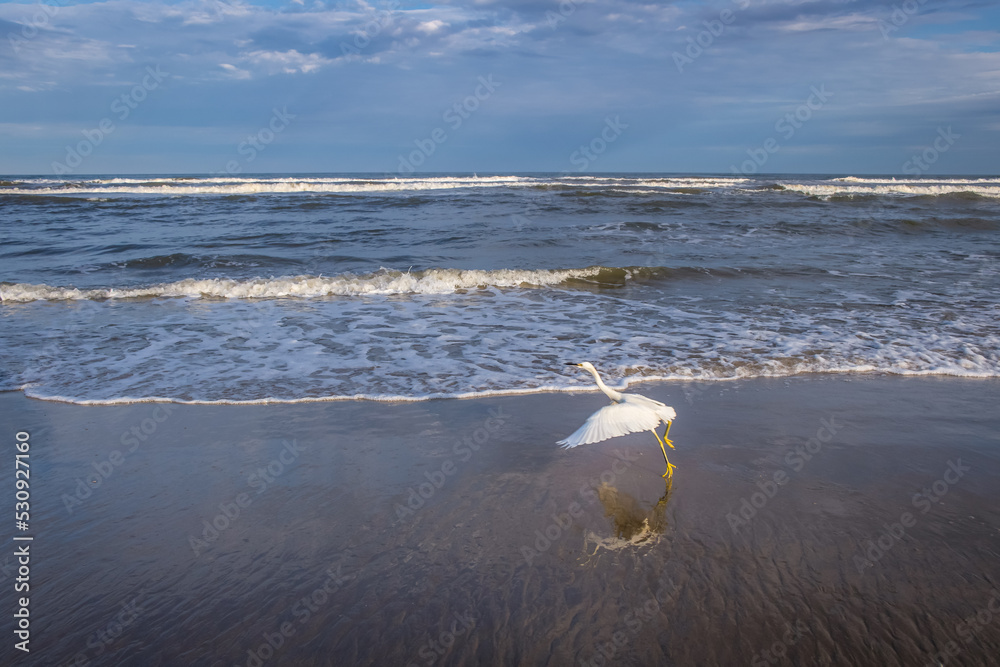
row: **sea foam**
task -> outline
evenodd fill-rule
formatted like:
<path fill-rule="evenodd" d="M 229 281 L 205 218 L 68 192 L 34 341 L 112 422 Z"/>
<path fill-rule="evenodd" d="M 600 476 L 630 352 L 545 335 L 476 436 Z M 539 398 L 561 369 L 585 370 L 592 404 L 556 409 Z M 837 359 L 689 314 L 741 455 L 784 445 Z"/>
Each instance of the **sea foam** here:
<path fill-rule="evenodd" d="M 408 272 L 385 269 L 365 275 L 345 274 L 329 277 L 303 275 L 299 276 L 245 280 L 223 279 L 186 279 L 174 282 L 140 287 L 118 287 L 91 289 L 20 283 L 0 285 L 0 301 L 14 303 L 41 300 L 95 300 L 167 297 L 251 299 L 293 297 L 302 298 L 342 296 L 417 294 L 445 294 L 487 287 L 526 288 L 558 285 L 569 279 L 595 277 L 605 270 L 602 266 L 578 269 L 560 270 L 525 270 L 509 269 L 487 270 L 436 269 Z"/>

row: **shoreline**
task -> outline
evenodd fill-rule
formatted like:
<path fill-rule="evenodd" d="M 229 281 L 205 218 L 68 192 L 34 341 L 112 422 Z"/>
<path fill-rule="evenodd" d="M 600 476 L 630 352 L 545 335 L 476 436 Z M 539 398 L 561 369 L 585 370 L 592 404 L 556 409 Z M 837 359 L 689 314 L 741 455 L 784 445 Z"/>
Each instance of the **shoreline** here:
<path fill-rule="evenodd" d="M 242 405 L 137 404 L 94 406 L 30 399 L 21 392 L 0 392 L 0 423 L 9 441 L 20 430 L 31 434 L 32 488 L 32 651 L 21 664 L 68 664 L 81 654 L 93 664 L 264 664 L 600 664 L 602 659 L 623 664 L 929 664 L 980 664 L 1000 652 L 1000 420 L 995 413 L 1000 384 L 988 378 L 835 375 L 647 384 L 638 391 L 677 408 L 670 458 L 678 467 L 669 486 L 663 479 L 663 456 L 648 432 L 564 451 L 555 444 L 607 400 L 589 390 L 407 402 L 351 401 Z M 13 489 L 12 469 L 2 471 L 0 485 Z M 8 641 L 0 656 L 20 655 Z M 12 608 L 11 586 L 2 605 Z"/>
<path fill-rule="evenodd" d="M 443 400 L 471 400 L 552 394 L 576 394 L 599 393 L 598 387 L 587 384 L 573 387 L 542 386 L 535 388 L 518 388 L 420 396 L 358 394 L 347 396 L 325 396 L 292 398 L 236 399 L 186 399 L 158 397 L 79 400 L 58 396 L 43 397 L 29 394 L 25 388 L 0 389 L 0 395 L 8 393 L 20 393 L 31 400 L 85 406 L 107 407 L 154 403 L 167 403 L 181 405 L 223 406 L 286 405 L 345 402 L 394 403 L 414 403 Z M 974 381 L 997 381 L 1000 377 L 991 375 L 970 373 L 966 375 L 927 371 L 900 373 L 895 372 L 846 369 L 841 371 L 829 370 L 781 375 L 757 375 L 744 377 L 698 378 L 627 375 L 625 381 L 607 385 L 613 390 L 627 392 L 637 386 L 649 386 L 680 387 L 683 391 L 693 385 L 714 385 L 718 383 L 821 379 L 826 378 L 857 379 L 861 381 L 880 378 L 961 380 Z"/>

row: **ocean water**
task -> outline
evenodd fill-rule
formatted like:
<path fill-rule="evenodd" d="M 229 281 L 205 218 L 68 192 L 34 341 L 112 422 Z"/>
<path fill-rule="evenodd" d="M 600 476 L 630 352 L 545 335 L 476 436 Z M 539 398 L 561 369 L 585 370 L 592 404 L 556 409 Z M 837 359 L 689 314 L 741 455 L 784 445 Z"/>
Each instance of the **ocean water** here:
<path fill-rule="evenodd" d="M 265 402 L 366 398 L 414 400 L 590 387 L 590 377 L 563 366 L 566 361 L 592 361 L 619 387 L 648 379 L 723 381 L 736 378 L 834 372 L 997 377 L 1000 368 L 1000 177 L 902 179 L 844 176 L 514 175 L 438 175 L 401 178 L 359 174 L 209 178 L 197 176 L 77 178 L 7 177 L 0 184 L 0 390 L 21 390 L 31 397 L 85 403 L 167 400 L 182 402 Z"/>

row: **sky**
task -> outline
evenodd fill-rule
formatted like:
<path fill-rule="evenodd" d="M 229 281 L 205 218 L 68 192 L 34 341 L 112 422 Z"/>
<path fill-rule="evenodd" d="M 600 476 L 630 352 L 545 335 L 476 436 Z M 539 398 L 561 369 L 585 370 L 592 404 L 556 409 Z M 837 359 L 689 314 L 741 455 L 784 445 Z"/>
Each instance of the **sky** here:
<path fill-rule="evenodd" d="M 358 172 L 401 175 L 416 172 L 625 172 L 883 174 L 888 176 L 1000 174 L 1000 4 L 975 0 L 722 0 L 718 2 L 633 2 L 629 0 L 522 0 L 325 2 L 320 0 L 112 0 L 101 2 L 50 0 L 40 5 L 0 1 L 0 173 L 49 175 Z"/>

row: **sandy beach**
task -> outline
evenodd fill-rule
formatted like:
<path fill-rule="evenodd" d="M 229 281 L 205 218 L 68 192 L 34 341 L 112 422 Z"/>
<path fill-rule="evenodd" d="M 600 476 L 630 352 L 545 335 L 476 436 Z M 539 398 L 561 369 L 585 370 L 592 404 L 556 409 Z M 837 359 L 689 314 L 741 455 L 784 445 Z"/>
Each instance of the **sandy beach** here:
<path fill-rule="evenodd" d="M 663 459 L 650 434 L 638 434 L 566 451 L 554 445 L 607 400 L 595 392 L 395 403 L 349 401 L 292 405 L 214 406 L 145 403 L 105 407 L 37 401 L 12 391 L 0 395 L 0 421 L 10 460 L 18 431 L 31 435 L 30 654 L 13 648 L 13 541 L 4 556 L 4 665 L 733 665 L 737 664 L 986 665 L 1000 653 L 1000 386 L 994 380 L 829 375 L 695 384 L 638 384 L 632 390 L 676 406 L 674 480 L 665 484 Z M 5 465 L 0 480 L 13 504 L 13 465 Z"/>

